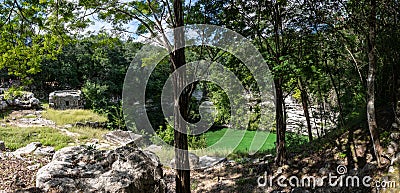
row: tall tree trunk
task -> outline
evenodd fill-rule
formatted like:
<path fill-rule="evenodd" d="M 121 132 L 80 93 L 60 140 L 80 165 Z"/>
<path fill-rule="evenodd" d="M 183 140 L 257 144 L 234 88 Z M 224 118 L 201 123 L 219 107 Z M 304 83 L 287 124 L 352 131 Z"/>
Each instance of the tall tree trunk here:
<path fill-rule="evenodd" d="M 282 83 L 282 79 L 280 76 L 280 78 L 274 80 L 275 85 L 276 97 L 276 126 L 277 134 L 276 147 L 276 151 L 277 155 L 276 156 L 276 160 L 275 160 L 277 165 L 282 165 L 286 162 L 286 158 L 285 139 L 286 127 L 283 115 L 283 96 Z"/>
<path fill-rule="evenodd" d="M 341 126 L 344 126 L 343 109 L 342 104 L 340 98 L 340 91 L 337 84 L 336 83 L 332 73 L 330 69 L 330 68 L 327 63 L 328 62 L 326 59 L 324 63 L 329 76 L 331 82 L 335 92 L 337 99 L 338 106 L 339 110 L 339 121 Z M 337 63 L 336 61 L 335 59 L 335 63 Z"/>
<path fill-rule="evenodd" d="M 308 107 L 308 97 L 306 91 L 302 82 L 301 78 L 299 78 L 298 82 L 300 91 L 301 93 L 302 106 L 303 108 L 304 114 L 306 118 L 307 127 L 308 133 L 309 141 L 311 141 L 313 140 L 311 124 L 310 119 Z"/>
<path fill-rule="evenodd" d="M 175 179 L 176 183 L 176 193 L 190 193 L 190 178 L 189 161 L 188 154 L 187 129 L 185 119 L 186 121 L 188 117 L 188 98 L 189 98 L 187 90 L 184 90 L 180 96 L 179 88 L 184 88 L 185 84 L 185 74 L 175 73 L 173 78 L 174 82 L 173 86 L 175 98 L 174 105 L 174 133 L 175 151 L 176 177 Z M 174 42 L 175 50 L 172 56 L 172 64 L 171 68 L 173 72 L 186 63 L 185 58 L 185 54 L 184 47 L 185 43 L 184 36 L 184 28 L 179 29 L 175 30 L 174 37 Z M 183 9 L 183 4 L 182 0 L 175 0 L 173 4 L 174 13 L 175 21 L 175 27 L 180 27 L 184 26 Z M 180 119 L 178 118 L 180 113 L 185 120 Z M 182 49 L 175 49 L 180 48 Z"/>
<path fill-rule="evenodd" d="M 277 72 L 274 79 L 276 96 L 276 129 L 277 133 L 276 146 L 276 153 L 277 153 L 275 161 L 277 165 L 283 165 L 286 161 L 285 135 L 286 131 L 286 127 L 283 109 L 284 107 L 284 99 L 282 85 L 283 87 L 283 78 L 279 71 Z M 281 49 L 281 43 L 280 32 L 282 29 L 282 27 L 281 2 L 275 2 L 274 7 L 274 32 L 275 54 L 275 58 L 276 66 L 280 66 L 282 62 L 280 56 L 284 54 Z"/>
<path fill-rule="evenodd" d="M 377 124 L 375 114 L 375 88 L 376 62 L 376 9 L 377 5 L 376 4 L 376 0 L 370 0 L 370 6 L 371 10 L 369 19 L 368 23 L 369 23 L 368 49 L 368 54 L 369 66 L 367 82 L 367 93 L 368 97 L 367 104 L 367 113 L 368 125 L 375 154 L 379 167 L 381 164 L 380 160 L 381 156 L 381 148 L 379 138 L 379 134 L 377 128 Z"/>

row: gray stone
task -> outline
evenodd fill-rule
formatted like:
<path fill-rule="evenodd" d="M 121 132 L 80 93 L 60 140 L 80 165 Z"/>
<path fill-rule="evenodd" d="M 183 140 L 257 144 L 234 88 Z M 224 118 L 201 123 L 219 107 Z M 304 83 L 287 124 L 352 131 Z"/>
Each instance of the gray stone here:
<path fill-rule="evenodd" d="M 210 167 L 227 160 L 226 158 L 216 157 L 206 156 L 203 156 L 199 157 L 199 167 L 201 168 L 205 168 Z"/>
<path fill-rule="evenodd" d="M 40 103 L 40 101 L 36 98 L 30 98 L 29 101 L 30 105 L 35 106 L 39 105 Z"/>
<path fill-rule="evenodd" d="M 6 147 L 4 141 L 0 141 L 0 151 L 5 151 L 6 149 Z"/>
<path fill-rule="evenodd" d="M 209 167 L 205 165 L 210 165 L 211 167 L 211 164 L 205 162 L 204 158 L 203 159 L 198 157 L 198 156 L 192 153 L 189 153 L 189 164 L 191 169 L 196 169 Z M 172 159 L 170 162 L 170 166 L 174 168 L 175 168 L 175 159 Z M 202 156 L 204 157 L 206 156 Z M 213 161 L 215 161 L 214 159 Z"/>
<path fill-rule="evenodd" d="M 1 101 L 0 99 L 0 110 L 6 109 L 8 106 L 7 102 L 5 101 Z"/>
<path fill-rule="evenodd" d="M 38 147 L 33 153 L 34 155 L 41 156 L 53 156 L 55 152 L 55 151 L 54 147 L 49 146 L 47 147 Z"/>
<path fill-rule="evenodd" d="M 293 193 L 309 193 L 311 192 L 303 188 L 297 187 L 295 188 L 290 192 Z"/>
<path fill-rule="evenodd" d="M 39 169 L 41 165 L 42 164 L 33 164 L 35 165 L 27 166 L 27 169 L 32 171 L 33 170 Z"/>
<path fill-rule="evenodd" d="M 320 168 L 318 173 L 322 175 L 325 175 L 329 173 L 331 171 L 327 168 L 322 167 L 324 168 Z"/>
<path fill-rule="evenodd" d="M 398 129 L 399 128 L 397 123 L 393 123 L 392 126 L 393 128 Z"/>
<path fill-rule="evenodd" d="M 399 141 L 400 139 L 400 133 L 391 133 L 390 136 L 391 139 L 397 141 Z"/>
<path fill-rule="evenodd" d="M 389 154 L 393 154 L 397 152 L 398 150 L 398 144 L 393 141 L 391 141 L 388 147 L 387 153 Z"/>
<path fill-rule="evenodd" d="M 146 150 L 153 152 L 156 152 L 154 153 L 159 152 L 162 150 L 162 146 L 160 146 L 152 144 L 153 145 L 151 145 L 147 147 L 146 146 Z"/>
<path fill-rule="evenodd" d="M 189 163 L 192 169 L 193 168 L 197 168 L 199 163 L 199 157 L 196 155 L 192 153 L 189 153 Z"/>
<path fill-rule="evenodd" d="M 10 107 L 16 108 L 19 109 L 38 108 L 40 105 L 40 101 L 34 97 L 34 94 L 30 92 L 23 91 L 23 95 L 19 97 L 14 98 L 10 98 L 7 100 L 5 99 L 3 95 L 1 95 L 0 100 L 0 109 L 6 109 Z"/>
<path fill-rule="evenodd" d="M 142 135 L 140 135 L 136 134 L 131 131 L 129 131 L 115 130 L 104 135 L 103 138 L 112 143 L 125 146 L 126 145 L 130 144 L 139 145 L 143 139 Z"/>
<path fill-rule="evenodd" d="M 121 147 L 114 150 L 104 151 L 106 150 L 90 150 L 81 146 L 65 147 L 55 153 L 51 162 L 38 170 L 36 177 L 36 186 L 47 192 L 51 190 L 57 192 L 108 192 L 112 193 L 121 192 L 141 192 L 158 193 L 165 192 L 165 182 L 163 178 L 162 166 L 157 156 L 153 153 L 126 146 Z"/>
<path fill-rule="evenodd" d="M 33 153 L 37 148 L 42 146 L 43 145 L 39 142 L 33 142 L 24 147 L 20 148 L 13 152 L 14 155 L 19 157 L 21 156 L 25 156 Z"/>
<path fill-rule="evenodd" d="M 390 144 L 387 149 L 387 154 L 392 155 L 396 152 L 395 151 L 394 149 Z"/>
<path fill-rule="evenodd" d="M 390 166 L 388 170 L 388 173 L 394 173 L 395 171 L 395 170 L 394 166 Z"/>
<path fill-rule="evenodd" d="M 80 90 L 64 90 L 60 91 L 56 91 L 49 94 L 49 105 L 51 108 L 64 110 L 65 109 L 78 109 L 83 108 L 84 103 L 82 93 Z"/>
<path fill-rule="evenodd" d="M 391 160 L 391 165 L 393 165 L 400 164 L 400 153 L 398 153 L 394 156 L 393 157 Z"/>

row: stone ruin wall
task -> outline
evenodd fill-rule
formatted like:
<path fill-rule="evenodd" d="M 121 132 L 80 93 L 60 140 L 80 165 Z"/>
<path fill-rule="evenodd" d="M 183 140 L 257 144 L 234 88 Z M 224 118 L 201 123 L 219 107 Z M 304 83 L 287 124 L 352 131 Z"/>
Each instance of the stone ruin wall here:
<path fill-rule="evenodd" d="M 56 91 L 49 94 L 49 107 L 56 109 L 64 110 L 67 109 L 79 109 L 83 108 L 84 104 L 82 93 L 80 90 L 65 90 L 61 91 Z"/>

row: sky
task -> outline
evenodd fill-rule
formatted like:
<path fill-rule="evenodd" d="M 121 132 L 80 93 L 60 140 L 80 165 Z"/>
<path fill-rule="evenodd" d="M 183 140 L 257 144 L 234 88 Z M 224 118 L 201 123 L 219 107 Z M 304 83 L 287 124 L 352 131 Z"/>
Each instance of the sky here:
<path fill-rule="evenodd" d="M 95 15 L 89 17 L 89 18 L 93 23 L 83 32 L 86 33 L 90 32 L 96 34 L 98 34 L 100 32 L 111 32 L 112 35 L 111 29 L 112 31 L 112 25 L 109 23 L 102 21 L 101 21 L 97 18 L 97 14 L 93 14 Z M 127 37 L 133 37 L 136 41 L 143 42 L 144 42 L 146 38 L 136 35 L 135 33 L 139 24 L 137 21 L 132 21 L 131 23 L 124 25 L 129 31 L 134 32 L 131 34 L 125 33 L 124 36 Z M 185 0 L 185 4 L 188 5 L 189 3 L 193 5 L 194 4 L 199 0 Z M 126 1 L 130 1 L 128 0 L 122 0 L 122 2 Z M 145 35 L 143 36 L 147 36 L 149 35 Z"/>

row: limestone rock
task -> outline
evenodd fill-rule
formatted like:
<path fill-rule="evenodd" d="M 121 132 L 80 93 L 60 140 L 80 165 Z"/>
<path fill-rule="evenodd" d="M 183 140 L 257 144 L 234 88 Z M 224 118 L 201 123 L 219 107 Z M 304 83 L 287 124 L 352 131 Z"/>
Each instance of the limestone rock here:
<path fill-rule="evenodd" d="M 161 151 L 162 150 L 162 146 L 160 146 L 152 144 L 152 145 L 149 146 L 145 149 L 152 152 L 156 152 L 154 153 Z"/>
<path fill-rule="evenodd" d="M 395 170 L 394 166 L 390 166 L 388 170 L 388 173 L 394 173 L 395 171 Z"/>
<path fill-rule="evenodd" d="M 88 149 L 82 146 L 74 146 L 61 149 L 55 153 L 51 162 L 47 165 L 39 169 L 36 176 L 36 186 L 47 192 L 51 190 L 58 192 L 108 192 L 112 193 L 123 192 L 145 192 L 154 193 L 165 192 L 165 182 L 163 178 L 162 166 L 157 156 L 150 152 L 140 150 L 136 148 L 125 146 L 112 150 L 104 150 Z"/>
<path fill-rule="evenodd" d="M 202 160 L 204 162 L 201 162 L 201 160 L 198 156 L 192 153 L 189 153 L 189 164 L 191 169 L 195 169 L 202 168 L 207 164 L 209 163 L 205 163 L 205 160 Z M 171 167 L 175 168 L 175 159 L 172 159 L 170 163 Z M 207 156 L 202 156 L 205 157 Z"/>
<path fill-rule="evenodd" d="M 29 92 L 23 91 L 23 95 L 21 96 L 10 98 L 5 99 L 4 95 L 0 95 L 0 110 L 6 109 L 9 108 L 26 109 L 39 108 L 40 106 L 40 101 L 36 98 L 35 98 L 33 93 Z"/>
<path fill-rule="evenodd" d="M 397 141 L 399 141 L 400 139 L 400 133 L 391 133 L 390 136 L 391 139 Z"/>
<path fill-rule="evenodd" d="M 391 160 L 391 165 L 393 165 L 400 164 L 400 153 L 398 153 L 394 156 L 393 157 Z"/>
<path fill-rule="evenodd" d="M 395 154 L 398 150 L 398 144 L 396 142 L 392 141 L 391 141 L 388 147 L 387 153 L 393 155 L 391 154 Z"/>
<path fill-rule="evenodd" d="M 108 141 L 112 143 L 124 146 L 129 144 L 133 144 L 137 145 L 140 144 L 143 138 L 142 135 L 140 135 L 136 134 L 131 131 L 129 131 L 115 130 L 104 135 L 103 137 Z"/>
<path fill-rule="evenodd" d="M 39 156 L 50 156 L 54 155 L 55 151 L 54 147 L 49 146 L 47 147 L 38 147 L 33 153 L 34 155 Z"/>
<path fill-rule="evenodd" d="M 8 106 L 7 102 L 5 101 L 0 100 L 0 110 L 6 109 Z"/>
<path fill-rule="evenodd" d="M 196 155 L 192 153 L 189 153 L 189 163 L 191 167 L 196 168 L 198 166 L 199 162 L 199 157 Z"/>
<path fill-rule="evenodd" d="M 25 156 L 33 153 L 37 148 L 42 146 L 43 145 L 39 142 L 33 142 L 24 147 L 20 148 L 13 152 L 14 155 L 18 157 L 23 156 Z"/>
<path fill-rule="evenodd" d="M 49 105 L 51 108 L 64 110 L 65 109 L 76 109 L 83 108 L 84 103 L 83 98 L 82 92 L 79 90 L 63 90 L 61 91 L 55 91 L 49 94 Z"/>

